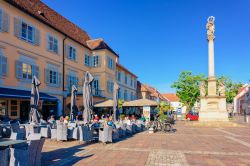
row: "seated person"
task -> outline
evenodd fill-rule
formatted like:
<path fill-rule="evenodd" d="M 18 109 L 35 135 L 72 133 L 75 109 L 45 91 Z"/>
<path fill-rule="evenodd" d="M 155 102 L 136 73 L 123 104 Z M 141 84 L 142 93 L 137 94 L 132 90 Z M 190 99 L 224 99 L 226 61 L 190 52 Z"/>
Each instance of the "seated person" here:
<path fill-rule="evenodd" d="M 99 121 L 99 116 L 98 118 L 97 114 L 95 114 L 94 119 L 94 121 Z"/>
<path fill-rule="evenodd" d="M 49 119 L 48 118 L 48 122 L 52 128 L 54 128 L 56 124 L 56 122 L 54 116 L 55 115 L 51 115 Z"/>
<path fill-rule="evenodd" d="M 69 120 L 69 116 L 66 116 L 64 119 L 63 123 L 66 124 L 68 124 Z"/>
<path fill-rule="evenodd" d="M 146 120 L 143 114 L 142 113 L 140 120 L 143 122 L 147 121 Z"/>
<path fill-rule="evenodd" d="M 105 126 L 110 126 L 114 128 L 115 128 L 115 125 L 112 119 L 113 119 L 111 115 L 110 117 L 105 119 Z"/>
<path fill-rule="evenodd" d="M 124 122 L 125 123 L 128 125 L 131 125 L 131 122 L 128 116 L 126 116 Z"/>
<path fill-rule="evenodd" d="M 62 123 L 64 122 L 64 117 L 62 116 L 60 116 L 59 122 Z"/>
<path fill-rule="evenodd" d="M 98 121 L 94 120 L 92 125 L 91 126 L 91 127 L 98 128 L 100 127 L 100 123 L 99 125 Z"/>
<path fill-rule="evenodd" d="M 131 120 L 133 122 L 137 121 L 136 120 L 136 119 L 135 115 L 132 115 Z"/>
<path fill-rule="evenodd" d="M 52 124 L 56 122 L 55 121 L 54 115 L 51 115 L 49 119 L 48 118 L 48 122 Z"/>

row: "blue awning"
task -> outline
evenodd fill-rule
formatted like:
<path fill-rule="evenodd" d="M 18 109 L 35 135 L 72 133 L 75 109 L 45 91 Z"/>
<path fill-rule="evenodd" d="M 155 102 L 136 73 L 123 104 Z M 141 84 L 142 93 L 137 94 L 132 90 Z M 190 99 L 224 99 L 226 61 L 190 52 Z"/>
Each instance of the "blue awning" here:
<path fill-rule="evenodd" d="M 8 88 L 4 88 L 0 87 L 0 98 L 7 98 L 24 99 L 30 99 L 31 95 L 31 91 L 24 90 L 12 89 Z M 40 92 L 39 94 L 40 96 L 40 100 L 49 101 L 57 101 L 58 99 L 56 97 L 48 95 L 48 94 Z"/>

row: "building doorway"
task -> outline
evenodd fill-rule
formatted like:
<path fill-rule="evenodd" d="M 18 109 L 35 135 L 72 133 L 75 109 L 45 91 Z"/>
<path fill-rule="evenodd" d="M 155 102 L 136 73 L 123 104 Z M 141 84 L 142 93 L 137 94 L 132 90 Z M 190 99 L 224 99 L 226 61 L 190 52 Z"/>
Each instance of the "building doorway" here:
<path fill-rule="evenodd" d="M 29 120 L 29 115 L 30 109 L 29 111 L 30 107 L 30 101 L 20 101 L 20 120 L 25 121 Z"/>

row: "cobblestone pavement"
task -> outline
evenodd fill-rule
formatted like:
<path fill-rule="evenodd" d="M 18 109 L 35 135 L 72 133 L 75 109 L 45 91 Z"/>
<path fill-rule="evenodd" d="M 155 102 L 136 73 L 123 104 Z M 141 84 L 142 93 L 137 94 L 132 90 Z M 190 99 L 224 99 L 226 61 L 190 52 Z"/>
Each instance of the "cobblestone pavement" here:
<path fill-rule="evenodd" d="M 112 166 L 133 165 L 140 166 L 144 165 L 161 166 L 225 166 L 250 166 L 250 130 L 249 125 L 242 127 L 198 127 L 186 126 L 181 123 L 176 125 L 177 133 L 159 133 L 150 134 L 147 132 L 138 133 L 131 137 L 124 139 L 112 144 L 103 144 L 99 143 L 89 144 L 81 144 L 77 141 L 67 142 L 58 142 L 46 140 L 43 151 L 42 165 L 74 165 L 95 166 L 104 165 Z"/>

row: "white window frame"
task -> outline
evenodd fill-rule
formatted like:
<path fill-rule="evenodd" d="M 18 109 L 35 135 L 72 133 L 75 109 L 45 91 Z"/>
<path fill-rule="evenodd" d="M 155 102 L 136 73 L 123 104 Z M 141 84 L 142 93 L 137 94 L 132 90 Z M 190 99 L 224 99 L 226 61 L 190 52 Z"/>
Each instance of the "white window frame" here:
<path fill-rule="evenodd" d="M 49 69 L 49 84 L 56 85 L 60 84 L 59 83 L 58 76 L 58 72 L 53 70 Z"/>
<path fill-rule="evenodd" d="M 34 71 L 33 65 L 28 63 L 22 62 L 22 78 L 20 79 L 25 80 L 32 80 L 32 77 L 34 72 L 33 69 Z M 29 71 L 29 66 L 30 68 L 30 74 Z M 26 66 L 26 69 L 23 68 Z M 25 77 L 23 76 L 26 75 Z"/>
<path fill-rule="evenodd" d="M 58 54 L 59 52 L 59 42 L 58 38 L 50 34 L 47 34 L 47 50 L 54 53 Z"/>
<path fill-rule="evenodd" d="M 67 76 L 68 82 L 68 87 L 71 88 L 72 86 L 73 85 L 78 86 L 78 77 L 75 75 L 70 74 Z"/>
<path fill-rule="evenodd" d="M 22 20 L 21 23 L 21 38 L 24 40 L 29 42 L 34 43 L 35 37 L 35 30 L 36 28 L 32 25 Z M 23 25 L 26 25 L 26 28 L 24 29 L 23 30 Z M 30 35 L 29 29 L 30 27 L 32 31 L 31 30 L 31 34 Z M 25 33 L 26 35 L 26 37 L 22 35 Z M 30 38 L 31 36 L 31 40 Z"/>
<path fill-rule="evenodd" d="M 101 62 L 100 61 L 100 56 L 99 55 L 95 55 L 91 58 L 93 59 L 93 63 L 92 67 L 99 67 Z"/>
<path fill-rule="evenodd" d="M 95 76 L 93 81 L 92 84 L 93 91 L 94 95 L 101 95 L 100 92 L 100 81 L 99 76 L 97 77 Z"/>
<path fill-rule="evenodd" d="M 84 64 L 89 67 L 91 66 L 91 59 L 90 55 L 86 54 L 85 55 L 84 60 Z"/>
<path fill-rule="evenodd" d="M 68 52 L 68 55 L 67 56 L 69 60 L 76 61 L 76 57 L 77 55 L 76 50 L 77 52 L 76 48 L 71 45 L 68 45 L 68 50 L 69 48 Z"/>
<path fill-rule="evenodd" d="M 114 70 L 114 61 L 111 57 L 107 56 L 108 57 L 107 60 L 108 60 L 107 64 L 109 69 Z"/>

